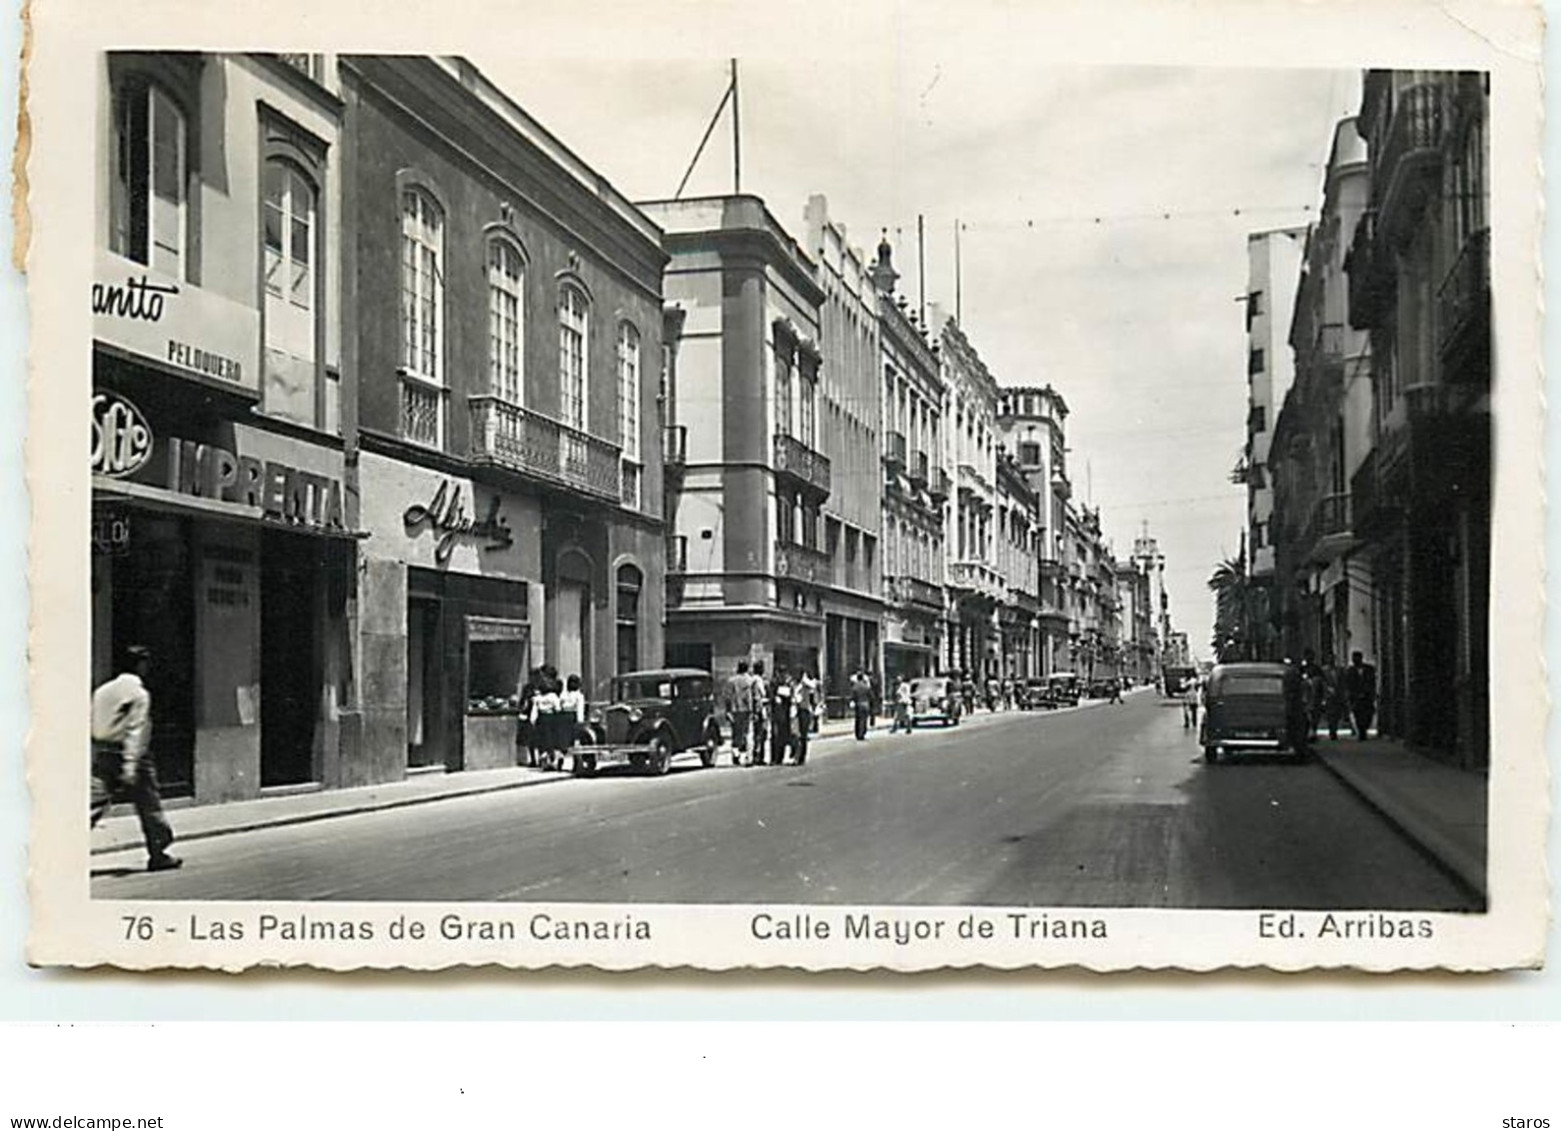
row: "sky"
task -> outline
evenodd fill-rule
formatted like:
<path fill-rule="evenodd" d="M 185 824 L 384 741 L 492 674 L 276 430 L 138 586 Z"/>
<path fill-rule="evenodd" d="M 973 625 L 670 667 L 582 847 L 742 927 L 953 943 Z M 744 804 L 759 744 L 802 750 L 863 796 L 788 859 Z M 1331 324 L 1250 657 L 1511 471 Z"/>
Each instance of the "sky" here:
<path fill-rule="evenodd" d="M 924 216 L 926 297 L 952 311 L 956 300 L 954 226 L 960 224 L 959 291 L 962 326 L 1001 385 L 1050 384 L 1065 396 L 1074 497 L 1101 508 L 1104 531 L 1124 557 L 1145 521 L 1164 554 L 1172 618 L 1199 656 L 1208 656 L 1214 605 L 1206 581 L 1220 560 L 1239 552 L 1245 491 L 1228 481 L 1245 439 L 1247 233 L 1302 224 L 1316 217 L 1333 127 L 1358 107 L 1359 71 L 1165 67 L 1003 66 L 989 53 L 935 49 L 872 51 L 852 60 L 762 57 L 739 59 L 742 183 L 799 239 L 806 198 L 821 192 L 853 243 L 869 256 L 887 228 L 905 292 L 917 298 L 916 224 Z M 545 127 L 632 200 L 672 197 L 727 86 L 726 58 L 546 60 L 476 52 L 471 60 Z M 723 117 L 683 195 L 729 193 L 733 184 L 731 121 Z"/>

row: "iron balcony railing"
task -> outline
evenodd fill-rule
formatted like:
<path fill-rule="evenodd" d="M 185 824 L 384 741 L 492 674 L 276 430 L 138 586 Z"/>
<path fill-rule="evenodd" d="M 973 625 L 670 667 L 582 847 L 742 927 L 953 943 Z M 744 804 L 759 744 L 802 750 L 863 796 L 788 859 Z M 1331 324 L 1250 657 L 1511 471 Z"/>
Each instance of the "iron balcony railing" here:
<path fill-rule="evenodd" d="M 1441 352 L 1445 355 L 1453 350 L 1464 336 L 1488 332 L 1490 309 L 1490 253 L 1489 228 L 1479 230 L 1468 237 L 1439 289 L 1438 296 L 1438 311 Z M 1467 370 L 1453 365 L 1444 370 L 1446 377 L 1455 380 Z"/>
<path fill-rule="evenodd" d="M 927 453 L 923 451 L 915 451 L 911 456 L 908 476 L 913 485 L 919 488 L 927 486 L 929 478 L 929 459 Z"/>
<path fill-rule="evenodd" d="M 400 436 L 411 443 L 433 448 L 443 448 L 443 405 L 447 390 L 404 372 L 400 376 Z"/>
<path fill-rule="evenodd" d="M 927 490 L 932 499 L 939 504 L 948 499 L 950 492 L 950 481 L 947 471 L 941 467 L 932 469 L 931 477 Z"/>
<path fill-rule="evenodd" d="M 829 555 L 823 551 L 797 543 L 777 539 L 774 545 L 775 563 L 775 573 L 777 577 L 813 585 L 827 585 L 832 579 L 832 565 Z"/>
<path fill-rule="evenodd" d="M 794 437 L 778 433 L 774 438 L 774 464 L 777 473 L 795 479 L 805 490 L 820 497 L 827 497 L 831 489 L 831 467 L 829 459 Z"/>
<path fill-rule="evenodd" d="M 902 605 L 913 605 L 933 609 L 941 609 L 943 605 L 943 592 L 942 587 L 914 576 L 902 575 L 893 579 L 891 589 L 895 600 Z"/>
<path fill-rule="evenodd" d="M 1348 533 L 1351 528 L 1351 495 L 1347 492 L 1328 494 L 1319 499 L 1315 506 L 1314 528 L 1318 538 Z"/>
<path fill-rule="evenodd" d="M 669 535 L 666 540 L 666 568 L 668 573 L 687 573 L 688 557 L 688 537 L 684 535 Z"/>
<path fill-rule="evenodd" d="M 1451 115 L 1449 88 L 1436 82 L 1411 85 L 1398 91 L 1387 135 L 1372 170 L 1373 202 L 1377 210 L 1377 240 L 1385 240 L 1388 248 L 1400 247 L 1418 218 L 1422 204 L 1439 187 L 1443 145 Z M 1376 254 L 1384 255 L 1380 247 Z"/>
<path fill-rule="evenodd" d="M 907 452 L 907 443 L 905 435 L 897 431 L 889 431 L 884 434 L 884 441 L 882 458 L 889 467 L 896 470 L 905 467 Z"/>
<path fill-rule="evenodd" d="M 487 394 L 468 397 L 472 420 L 472 456 L 616 503 L 622 499 L 622 471 L 619 447 L 561 422 Z"/>
<path fill-rule="evenodd" d="M 954 587 L 972 591 L 1001 600 L 1006 596 L 1006 585 L 1001 574 L 988 563 L 977 561 L 956 561 L 948 564 L 949 581 Z"/>

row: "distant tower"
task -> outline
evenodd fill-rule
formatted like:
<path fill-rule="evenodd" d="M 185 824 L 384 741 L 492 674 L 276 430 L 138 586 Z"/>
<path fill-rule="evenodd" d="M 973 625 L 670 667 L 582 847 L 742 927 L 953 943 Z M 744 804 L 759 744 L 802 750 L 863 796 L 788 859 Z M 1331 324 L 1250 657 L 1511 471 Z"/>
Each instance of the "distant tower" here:
<path fill-rule="evenodd" d="M 882 239 L 877 247 L 877 258 L 868 272 L 878 290 L 885 295 L 893 295 L 899 275 L 892 264 L 892 248 L 887 237 L 887 229 L 883 229 Z"/>

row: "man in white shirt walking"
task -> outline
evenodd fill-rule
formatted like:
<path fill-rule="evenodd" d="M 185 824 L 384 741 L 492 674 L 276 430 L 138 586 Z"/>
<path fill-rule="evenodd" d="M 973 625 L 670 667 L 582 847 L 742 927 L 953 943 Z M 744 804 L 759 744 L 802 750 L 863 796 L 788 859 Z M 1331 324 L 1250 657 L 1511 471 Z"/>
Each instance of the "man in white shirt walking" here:
<path fill-rule="evenodd" d="M 93 691 L 91 714 L 92 766 L 91 824 L 95 826 L 117 799 L 131 802 L 139 818 L 148 853 L 148 872 L 178 869 L 183 860 L 166 852 L 175 836 L 164 814 L 151 747 L 151 698 L 144 681 L 150 664 L 149 650 L 140 646 L 126 647 L 117 668 L 119 674 Z"/>

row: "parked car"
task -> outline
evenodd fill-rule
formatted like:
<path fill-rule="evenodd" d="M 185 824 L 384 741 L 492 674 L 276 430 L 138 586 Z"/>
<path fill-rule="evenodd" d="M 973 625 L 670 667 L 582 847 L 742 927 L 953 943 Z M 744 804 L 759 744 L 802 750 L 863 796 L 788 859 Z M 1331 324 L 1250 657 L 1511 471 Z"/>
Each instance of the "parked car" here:
<path fill-rule="evenodd" d="M 1055 707 L 1078 705 L 1081 695 L 1081 678 L 1075 673 L 1053 673 L 1048 679 L 1050 704 Z"/>
<path fill-rule="evenodd" d="M 912 697 L 911 720 L 912 726 L 928 721 L 937 720 L 946 725 L 957 725 L 963 712 L 963 706 L 959 682 L 943 676 L 924 676 L 913 679 L 910 684 Z"/>
<path fill-rule="evenodd" d="M 573 750 L 575 771 L 588 777 L 605 764 L 626 762 L 637 771 L 666 774 L 675 755 L 696 750 L 704 767 L 714 767 L 722 736 L 716 710 L 713 676 L 708 671 L 686 668 L 669 668 L 627 673 L 613 678 L 611 700 L 592 709 L 586 727 L 588 740 Z"/>
<path fill-rule="evenodd" d="M 1197 668 L 1190 666 L 1167 665 L 1162 670 L 1162 695 L 1171 698 L 1180 698 L 1184 693 L 1188 685 L 1197 675 Z"/>
<path fill-rule="evenodd" d="M 1018 693 L 1020 707 L 1031 710 L 1045 709 L 1051 706 L 1048 681 L 1043 677 L 1033 677 L 1025 681 Z"/>
<path fill-rule="evenodd" d="M 1297 668 L 1280 663 L 1242 663 L 1221 664 L 1214 667 L 1203 689 L 1204 702 L 1198 738 L 1206 761 L 1212 764 L 1237 753 L 1289 753 L 1304 760 L 1311 752 L 1300 674 Z"/>

